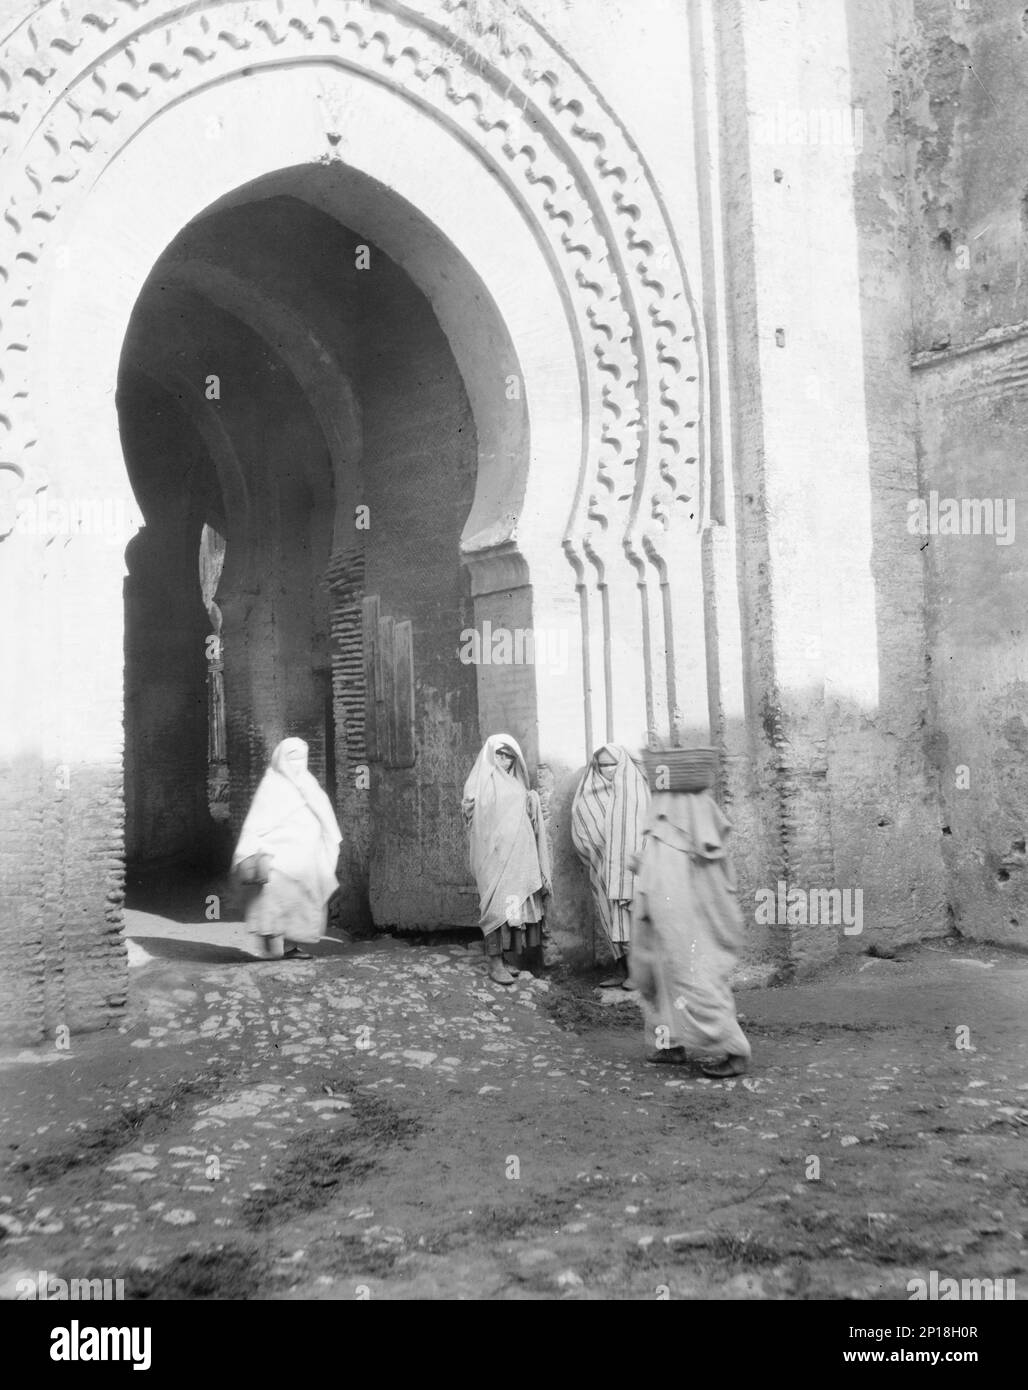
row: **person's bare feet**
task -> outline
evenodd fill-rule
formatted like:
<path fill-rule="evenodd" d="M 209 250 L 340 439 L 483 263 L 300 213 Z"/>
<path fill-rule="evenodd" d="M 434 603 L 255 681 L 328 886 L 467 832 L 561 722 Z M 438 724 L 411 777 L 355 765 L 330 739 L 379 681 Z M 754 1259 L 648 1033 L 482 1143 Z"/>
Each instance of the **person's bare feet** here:
<path fill-rule="evenodd" d="M 490 963 L 489 974 L 490 978 L 496 983 L 506 986 L 514 984 L 515 976 L 514 977 L 500 958 Z"/>

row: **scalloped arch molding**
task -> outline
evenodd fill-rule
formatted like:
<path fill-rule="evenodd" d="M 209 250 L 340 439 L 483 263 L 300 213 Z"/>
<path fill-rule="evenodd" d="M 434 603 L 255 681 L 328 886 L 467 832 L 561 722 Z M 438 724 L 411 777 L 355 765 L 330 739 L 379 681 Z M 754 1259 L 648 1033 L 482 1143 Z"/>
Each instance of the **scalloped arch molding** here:
<path fill-rule="evenodd" d="M 630 139 L 587 81 L 526 15 L 509 11 L 500 42 L 478 48 L 463 4 L 390 5 L 297 3 L 172 5 L 138 0 L 110 0 L 78 6 L 45 5 L 14 31 L 0 60 L 5 98 L 0 123 L 6 154 L 19 153 L 0 227 L 0 261 L 5 299 L 2 362 L 9 408 L 1 425 L 3 462 L 21 469 L 29 488 L 39 481 L 32 458 L 40 437 L 38 290 L 92 187 L 148 128 L 185 100 L 216 91 L 242 74 L 309 64 L 354 74 L 401 97 L 470 150 L 517 205 L 547 258 L 575 334 L 586 437 L 575 503 L 564 523 L 571 552 L 603 549 L 602 538 L 612 533 L 631 555 L 660 554 L 676 508 L 701 517 L 700 364 L 688 287 L 657 191 Z M 326 92 L 319 154 L 337 156 L 351 111 L 336 110 Z M 194 150 L 197 166 L 219 154 L 215 137 Z"/>

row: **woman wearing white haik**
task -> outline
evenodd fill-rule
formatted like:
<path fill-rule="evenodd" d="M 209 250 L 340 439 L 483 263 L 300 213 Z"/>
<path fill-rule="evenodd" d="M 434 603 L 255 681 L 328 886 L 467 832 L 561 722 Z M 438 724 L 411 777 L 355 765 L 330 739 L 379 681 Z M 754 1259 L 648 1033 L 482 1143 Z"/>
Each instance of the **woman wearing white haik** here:
<path fill-rule="evenodd" d="M 277 745 L 245 819 L 231 865 L 239 881 L 264 885 L 246 908 L 246 923 L 253 937 L 255 953 L 263 959 L 311 958 L 297 943 L 312 944 L 325 935 L 327 902 L 338 885 L 335 870 L 342 836 L 330 800 L 308 769 L 308 745 L 300 738 L 287 738 Z"/>
<path fill-rule="evenodd" d="M 530 788 L 526 764 L 518 743 L 508 735 L 500 734 L 488 737 L 465 784 L 462 803 L 463 816 L 469 832 L 471 868 L 480 893 L 481 923 L 492 981 L 509 986 L 515 980 L 503 961 L 503 951 L 540 953 L 546 899 L 551 895 L 549 854 L 538 793 Z"/>

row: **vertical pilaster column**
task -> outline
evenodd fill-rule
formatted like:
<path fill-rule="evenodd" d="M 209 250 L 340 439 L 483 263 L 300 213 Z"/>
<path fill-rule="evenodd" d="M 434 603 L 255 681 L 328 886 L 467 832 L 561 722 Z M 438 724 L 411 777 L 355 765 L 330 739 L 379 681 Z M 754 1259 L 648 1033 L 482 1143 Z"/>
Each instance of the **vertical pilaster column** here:
<path fill-rule="evenodd" d="M 771 5 L 734 0 L 717 10 L 723 113 L 726 214 L 736 432 L 747 543 L 747 601 L 753 618 L 752 707 L 759 712 L 774 822 L 770 874 L 799 889 L 830 888 L 835 882 L 826 683 L 860 715 L 874 714 L 877 698 L 877 654 L 871 555 L 869 458 L 863 389 L 858 259 L 853 183 L 857 119 L 851 105 L 846 4 L 841 0 L 787 0 Z M 778 941 L 792 966 L 807 969 L 836 955 L 840 934 L 830 927 L 777 924 Z"/>

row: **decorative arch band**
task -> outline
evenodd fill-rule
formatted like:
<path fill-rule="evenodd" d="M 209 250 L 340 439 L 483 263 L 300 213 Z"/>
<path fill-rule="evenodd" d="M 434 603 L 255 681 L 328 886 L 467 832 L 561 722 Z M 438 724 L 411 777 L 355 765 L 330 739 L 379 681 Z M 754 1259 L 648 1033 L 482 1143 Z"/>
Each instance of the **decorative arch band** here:
<path fill-rule="evenodd" d="M 702 364 L 690 291 L 656 187 L 631 139 L 585 77 L 525 12 L 504 5 L 502 21 L 486 26 L 469 0 L 423 0 L 417 6 L 352 0 L 275 0 L 263 5 L 217 0 L 183 6 L 160 0 L 92 0 L 76 8 L 47 3 L 13 32 L 0 59 L 0 75 L 7 105 L 0 113 L 10 195 L 0 217 L 0 275 L 5 303 L 0 354 L 8 412 L 0 421 L 0 458 L 23 470 L 22 488 L 36 490 L 44 481 L 32 465 L 37 431 L 32 390 L 32 290 L 61 240 L 62 222 L 111 158 L 170 103 L 256 67 L 318 61 L 347 66 L 417 102 L 479 154 L 519 197 L 558 271 L 580 345 L 586 436 L 576 501 L 566 529 L 565 550 L 574 565 L 617 544 L 636 563 L 663 551 L 671 528 L 698 529 L 703 513 Z"/>

